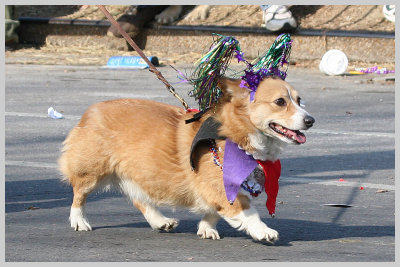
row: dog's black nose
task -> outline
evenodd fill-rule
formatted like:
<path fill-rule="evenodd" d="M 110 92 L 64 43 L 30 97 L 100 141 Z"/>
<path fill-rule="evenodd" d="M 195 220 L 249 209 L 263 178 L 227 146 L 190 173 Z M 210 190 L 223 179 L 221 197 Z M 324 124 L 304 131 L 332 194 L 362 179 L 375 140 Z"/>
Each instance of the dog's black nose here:
<path fill-rule="evenodd" d="M 308 115 L 308 116 L 305 117 L 304 120 L 305 125 L 309 128 L 313 126 L 313 124 L 315 121 L 316 120 L 312 117 Z"/>

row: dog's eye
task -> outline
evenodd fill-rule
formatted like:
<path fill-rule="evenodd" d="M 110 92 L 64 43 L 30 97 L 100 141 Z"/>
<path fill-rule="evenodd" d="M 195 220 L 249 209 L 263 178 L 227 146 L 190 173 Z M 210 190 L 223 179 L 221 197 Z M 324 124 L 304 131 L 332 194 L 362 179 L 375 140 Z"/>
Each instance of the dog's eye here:
<path fill-rule="evenodd" d="M 286 102 L 283 98 L 278 98 L 280 99 L 277 99 L 273 102 L 277 105 L 279 106 L 283 106 L 287 103 Z"/>
<path fill-rule="evenodd" d="M 300 107 L 304 108 L 305 107 L 305 103 L 299 96 L 298 101 L 298 103 Z"/>
<path fill-rule="evenodd" d="M 302 103 L 302 101 L 300 97 L 297 98 L 297 102 L 300 106 Z"/>

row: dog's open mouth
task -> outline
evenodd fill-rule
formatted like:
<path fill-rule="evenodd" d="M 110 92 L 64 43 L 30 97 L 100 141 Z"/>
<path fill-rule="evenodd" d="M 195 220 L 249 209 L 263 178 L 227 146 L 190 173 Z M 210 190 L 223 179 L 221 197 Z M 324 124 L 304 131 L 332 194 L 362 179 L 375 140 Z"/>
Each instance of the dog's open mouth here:
<path fill-rule="evenodd" d="M 298 144 L 302 144 L 306 142 L 306 138 L 304 134 L 298 130 L 292 130 L 284 127 L 278 124 L 274 123 L 270 123 L 269 126 L 273 131 L 277 133 Z"/>

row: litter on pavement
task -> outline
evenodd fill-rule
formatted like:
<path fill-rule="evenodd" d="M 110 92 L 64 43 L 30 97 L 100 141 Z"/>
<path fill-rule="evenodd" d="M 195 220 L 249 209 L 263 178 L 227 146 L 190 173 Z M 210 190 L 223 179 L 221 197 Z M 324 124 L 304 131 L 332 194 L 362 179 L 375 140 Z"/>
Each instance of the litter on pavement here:
<path fill-rule="evenodd" d="M 48 116 L 54 119 L 62 119 L 63 117 L 63 115 L 55 110 L 53 107 L 50 107 L 48 110 Z"/>

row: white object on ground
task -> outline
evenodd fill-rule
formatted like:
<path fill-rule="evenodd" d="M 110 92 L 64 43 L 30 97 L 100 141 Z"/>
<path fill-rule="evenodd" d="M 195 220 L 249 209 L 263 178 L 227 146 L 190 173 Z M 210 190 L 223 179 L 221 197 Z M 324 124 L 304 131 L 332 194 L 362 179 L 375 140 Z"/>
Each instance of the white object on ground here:
<path fill-rule="evenodd" d="M 321 72 L 330 75 L 341 75 L 345 73 L 347 69 L 348 65 L 348 59 L 346 55 L 341 51 L 336 49 L 332 49 L 332 50 L 327 51 L 322 58 L 322 59 L 319 66 Z"/>
<path fill-rule="evenodd" d="M 53 107 L 50 107 L 48 110 L 48 116 L 54 119 L 62 119 L 63 117 L 63 115 L 55 110 Z"/>

